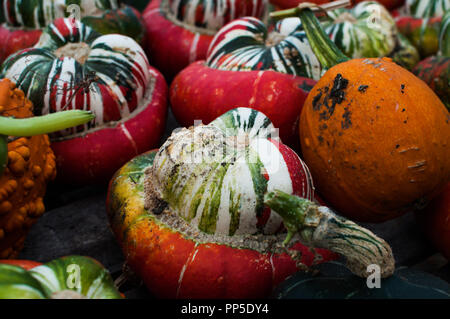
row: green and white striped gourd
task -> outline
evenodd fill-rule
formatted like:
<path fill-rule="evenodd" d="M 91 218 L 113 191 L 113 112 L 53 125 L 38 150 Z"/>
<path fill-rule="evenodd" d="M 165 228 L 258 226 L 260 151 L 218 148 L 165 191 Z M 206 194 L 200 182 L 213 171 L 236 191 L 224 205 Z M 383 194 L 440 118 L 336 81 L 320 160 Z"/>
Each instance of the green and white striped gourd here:
<path fill-rule="evenodd" d="M 99 263 L 91 258 L 79 256 L 68 256 L 62 258 L 56 259 L 40 266 L 33 268 L 28 271 L 18 266 L 6 264 L 0 264 L 0 299 L 34 299 L 65 298 L 63 294 L 67 297 L 98 299 L 117 299 L 122 297 L 119 291 L 117 290 L 111 277 L 107 270 Z"/>
<path fill-rule="evenodd" d="M 58 18 L 62 18 L 68 16 L 71 12 L 68 11 L 70 5 L 73 4 L 78 5 L 80 9 L 80 18 L 87 16 L 95 16 L 105 10 L 114 9 L 119 9 L 119 4 L 117 0 L 31 0 L 3 0 L 2 2 L 5 20 L 9 25 L 19 27 L 25 27 L 35 29 L 42 29 L 44 28 Z"/>
<path fill-rule="evenodd" d="M 237 19 L 223 27 L 216 35 L 211 43 L 207 57 L 207 66 L 222 70 L 240 71 L 261 70 L 273 70 L 283 73 L 317 79 L 321 76 L 322 70 L 319 62 L 313 53 L 308 41 L 304 32 L 289 28 L 284 25 L 291 21 L 286 21 L 285 24 L 278 25 L 274 32 L 269 33 L 265 24 L 261 21 L 255 18 L 248 17 Z"/>
<path fill-rule="evenodd" d="M 145 106 L 151 90 L 154 76 L 149 70 L 149 63 L 143 49 L 132 38 L 118 34 L 102 35 L 80 22 L 66 18 L 56 20 L 45 29 L 38 43 L 32 48 L 22 50 L 10 56 L 2 65 L 0 69 L 0 76 L 11 79 L 25 94 L 34 104 L 35 114 L 47 114 L 56 112 L 66 109 L 79 109 L 92 111 L 95 116 L 95 120 L 81 127 L 68 129 L 60 132 L 61 135 L 69 135 L 104 125 L 106 123 L 126 118 L 139 106 Z M 76 23 L 74 28 L 71 23 Z"/>
<path fill-rule="evenodd" d="M 223 70 L 243 71 L 250 70 L 266 70 L 271 69 L 278 72 L 316 79 L 320 78 L 324 71 L 316 57 L 313 53 L 302 27 L 300 19 L 296 18 L 287 18 L 280 21 L 276 24 L 274 31 L 268 33 L 266 26 L 259 20 L 247 17 L 233 21 L 221 29 L 216 35 L 209 49 L 207 61 L 208 66 Z M 326 31 L 339 48 L 348 56 L 352 58 L 373 57 L 381 57 L 389 55 L 395 49 L 397 38 L 397 31 L 394 19 L 384 7 L 376 2 L 366 1 L 360 3 L 352 9 L 337 9 L 328 13 L 329 17 L 323 22 Z"/>
<path fill-rule="evenodd" d="M 170 209 L 196 229 L 208 234 L 229 236 L 240 235 L 249 235 L 258 233 L 273 234 L 280 230 L 284 222 L 279 214 L 264 206 L 264 194 L 276 189 L 308 199 L 313 201 L 313 189 L 312 180 L 307 167 L 293 151 L 279 141 L 276 131 L 269 119 L 264 114 L 249 108 L 237 108 L 226 113 L 207 125 L 201 125 L 177 131 L 162 145 L 155 158 L 153 166 L 147 173 L 146 194 L 152 195 L 146 199 L 146 207 L 156 207 L 153 196 L 167 203 Z"/>
<path fill-rule="evenodd" d="M 407 0 L 405 6 L 406 14 L 412 16 L 416 18 L 427 18 L 438 17 L 443 16 L 446 11 L 450 9 L 450 0 Z"/>

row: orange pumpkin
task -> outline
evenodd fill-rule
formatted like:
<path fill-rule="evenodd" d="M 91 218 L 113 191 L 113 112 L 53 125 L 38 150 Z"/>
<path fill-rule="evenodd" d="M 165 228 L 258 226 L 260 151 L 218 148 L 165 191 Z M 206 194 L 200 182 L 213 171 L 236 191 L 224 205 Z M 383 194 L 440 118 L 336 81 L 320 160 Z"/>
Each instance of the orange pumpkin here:
<path fill-rule="evenodd" d="M 316 186 L 328 202 L 343 214 L 360 221 L 379 222 L 398 216 L 407 211 L 413 203 L 418 203 L 423 199 L 428 199 L 441 190 L 450 177 L 450 117 L 444 105 L 428 86 L 411 73 L 387 59 L 359 59 L 339 64 L 328 71 L 312 90 L 305 103 L 300 120 L 300 135 L 303 154 L 313 176 Z"/>
<path fill-rule="evenodd" d="M 310 170 L 319 192 L 327 202 L 343 214 L 355 220 L 367 222 L 380 222 L 393 218 L 430 199 L 441 191 L 450 178 L 450 116 L 444 105 L 427 85 L 408 71 L 386 58 L 349 60 L 329 39 L 310 9 L 298 9 L 296 13 L 301 19 L 309 40 L 316 55 L 325 68 L 330 68 L 312 89 L 302 109 L 299 128 L 303 156 Z"/>

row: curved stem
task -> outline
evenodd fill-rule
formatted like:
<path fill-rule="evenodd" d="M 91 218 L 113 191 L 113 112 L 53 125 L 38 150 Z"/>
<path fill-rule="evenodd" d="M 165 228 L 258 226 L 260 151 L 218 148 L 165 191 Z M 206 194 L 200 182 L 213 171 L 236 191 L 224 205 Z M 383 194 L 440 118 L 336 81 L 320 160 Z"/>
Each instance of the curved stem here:
<path fill-rule="evenodd" d="M 328 208 L 324 206 L 320 206 L 306 199 L 305 199 L 276 190 L 265 195 L 265 204 L 278 213 L 284 219 L 284 224 L 288 231 L 288 234 L 283 244 L 287 245 L 295 234 L 298 233 L 302 241 L 306 244 L 315 247 L 325 248 L 342 255 L 347 258 L 347 267 L 356 275 L 363 277 L 368 277 L 367 267 L 372 264 L 380 266 L 382 278 L 387 277 L 393 274 L 395 267 L 395 263 L 390 246 L 382 239 L 373 234 L 372 232 L 358 225 L 353 222 L 335 214 Z"/>
<path fill-rule="evenodd" d="M 31 136 L 45 134 L 84 124 L 90 121 L 95 117 L 90 111 L 72 110 L 59 112 L 46 115 L 20 119 L 9 117 L 0 117 L 0 135 L 17 136 Z"/>
<path fill-rule="evenodd" d="M 309 42 L 314 53 L 324 69 L 328 69 L 340 63 L 350 60 L 336 45 L 325 32 L 318 19 L 310 8 L 301 6 L 291 9 L 278 11 L 271 13 L 271 17 L 275 19 L 280 19 L 288 17 L 299 17 L 302 23 L 303 28 L 307 36 Z"/>

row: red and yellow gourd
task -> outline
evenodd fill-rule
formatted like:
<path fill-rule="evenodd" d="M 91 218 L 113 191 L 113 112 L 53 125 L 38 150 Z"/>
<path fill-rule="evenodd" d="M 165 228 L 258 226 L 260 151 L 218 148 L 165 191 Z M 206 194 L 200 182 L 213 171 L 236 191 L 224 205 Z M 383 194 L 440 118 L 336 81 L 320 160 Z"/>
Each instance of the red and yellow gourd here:
<path fill-rule="evenodd" d="M 246 1 L 242 0 L 229 0 L 225 1 L 211 0 L 198 1 L 154 0 L 148 6 L 143 14 L 147 31 L 147 52 L 151 61 L 165 76 L 168 82 L 180 71 L 191 63 L 200 60 L 204 60 L 209 46 L 216 32 L 227 23 L 235 19 L 246 16 L 251 16 L 263 19 L 267 16 L 267 0 Z"/>
<path fill-rule="evenodd" d="M 249 108 L 238 108 L 230 111 L 208 124 L 175 131 L 160 149 L 136 157 L 117 172 L 109 186 L 107 208 L 110 224 L 133 271 L 142 278 L 148 289 L 158 297 L 173 298 L 248 298 L 267 297 L 276 285 L 300 268 L 299 262 L 308 265 L 336 258 L 330 251 L 306 247 L 300 243 L 299 239 L 313 247 L 329 248 L 345 255 L 352 270 L 360 276 L 365 274 L 365 262 L 376 262 L 381 265 L 383 276 L 389 276 L 393 270 L 393 259 L 390 249 L 384 241 L 358 226 L 335 215 L 327 208 L 313 203 L 313 187 L 308 168 L 292 150 L 280 142 L 269 119 L 261 113 Z M 283 231 L 283 225 L 288 229 L 288 237 Z"/>
<path fill-rule="evenodd" d="M 108 271 L 97 261 L 91 258 L 82 256 L 67 256 L 42 264 L 25 260 L 0 260 L 0 299 L 119 299 L 123 298 L 121 294 L 116 288 L 112 279 Z"/>
<path fill-rule="evenodd" d="M 408 38 L 419 51 L 423 59 L 424 58 L 436 54 L 439 48 L 439 35 L 443 14 L 450 9 L 450 0 L 407 0 L 405 6 L 397 13 L 399 13 L 395 20 L 399 31 Z"/>
<path fill-rule="evenodd" d="M 95 119 L 86 125 L 52 134 L 52 147 L 55 153 L 59 172 L 58 177 L 60 181 L 75 184 L 95 183 L 108 181 L 116 170 L 131 158 L 157 145 L 164 129 L 167 110 L 166 100 L 167 87 L 163 77 L 157 70 L 150 66 L 144 51 L 132 38 L 117 34 L 102 36 L 83 23 L 66 19 L 57 19 L 45 29 L 38 44 L 34 47 L 22 50 L 10 56 L 1 67 L 1 75 L 15 82 L 20 87 L 35 105 L 35 114 L 48 114 L 73 109 L 90 110 L 96 115 Z"/>
<path fill-rule="evenodd" d="M 440 98 L 450 111 L 450 9 L 447 12 L 443 17 L 439 39 L 440 49 L 437 55 L 429 57 L 422 61 L 413 69 L 413 73 L 427 83 Z"/>
<path fill-rule="evenodd" d="M 0 62 L 7 58 L 6 57 L 15 52 L 35 45 L 38 41 L 43 29 L 53 22 L 57 18 L 67 17 L 72 14 L 73 18 L 81 18 L 81 21 L 102 34 L 120 33 L 132 37 L 137 41 L 141 43 L 145 40 L 145 28 L 140 13 L 132 7 L 120 4 L 118 0 L 84 1 L 27 0 L 1 0 L 2 11 L 1 15 L 6 22 L 0 26 Z"/>
<path fill-rule="evenodd" d="M 405 69 L 386 59 L 358 59 L 348 60 L 327 36 L 312 12 L 308 8 L 297 12 L 302 20 L 305 30 L 318 58 L 323 65 L 330 68 L 312 90 L 303 107 L 299 126 L 303 157 L 310 168 L 319 192 L 329 204 L 343 214 L 359 221 L 378 222 L 396 217 L 436 196 L 450 179 L 450 146 L 450 127 L 449 114 L 443 104 L 428 86 Z"/>
<path fill-rule="evenodd" d="M 55 177 L 56 171 L 55 157 L 51 149 L 48 136 L 43 134 L 77 125 L 83 124 L 91 120 L 92 116 L 82 113 L 65 112 L 58 114 L 56 118 L 52 116 L 32 118 L 33 105 L 15 85 L 7 79 L 2 79 L 0 83 L 0 229 L 0 258 L 14 258 L 22 248 L 28 230 L 44 212 L 43 197 L 45 193 L 47 183 Z"/>

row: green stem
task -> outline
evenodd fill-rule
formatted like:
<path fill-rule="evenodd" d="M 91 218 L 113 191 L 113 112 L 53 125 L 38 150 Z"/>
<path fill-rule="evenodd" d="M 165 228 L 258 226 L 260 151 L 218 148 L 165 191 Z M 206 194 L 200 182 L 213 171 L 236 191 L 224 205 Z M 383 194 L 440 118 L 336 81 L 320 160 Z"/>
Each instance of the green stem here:
<path fill-rule="evenodd" d="M 265 195 L 265 204 L 275 211 L 283 218 L 284 224 L 288 232 L 286 239 L 283 244 L 287 245 L 296 233 L 298 233 L 301 241 L 310 246 L 324 248 L 328 249 L 344 256 L 347 260 L 347 267 L 355 274 L 361 277 L 365 277 L 370 274 L 367 272 L 367 267 L 372 264 L 376 264 L 381 268 L 381 277 L 387 277 L 393 274 L 395 263 L 390 246 L 382 239 L 373 234 L 372 232 L 358 225 L 353 222 L 335 214 L 328 208 L 324 206 L 320 206 L 306 199 L 305 199 L 276 190 Z"/>
<path fill-rule="evenodd" d="M 319 21 L 311 9 L 307 8 L 301 8 L 297 7 L 295 8 L 273 12 L 272 11 L 271 17 L 275 19 L 281 19 L 289 17 L 299 17 L 302 23 L 303 28 L 313 51 L 324 69 L 328 69 L 340 63 L 350 60 L 336 45 L 325 32 Z"/>
<path fill-rule="evenodd" d="M 64 111 L 41 116 L 37 116 L 28 118 L 20 119 L 9 117 L 0 117 L 0 177 L 7 165 L 8 153 L 8 147 L 7 136 L 31 136 L 51 133 L 72 127 L 84 124 L 94 119 L 95 117 L 91 112 L 78 110 L 72 110 L 68 111 Z"/>
<path fill-rule="evenodd" d="M 54 132 L 72 127 L 84 124 L 90 121 L 95 117 L 91 112 L 78 110 L 71 110 L 69 111 L 65 111 L 53 113 L 41 116 L 37 116 L 28 118 L 20 119 L 9 117 L 0 117 L 0 135 L 17 136 L 31 136 L 51 133 Z"/>

